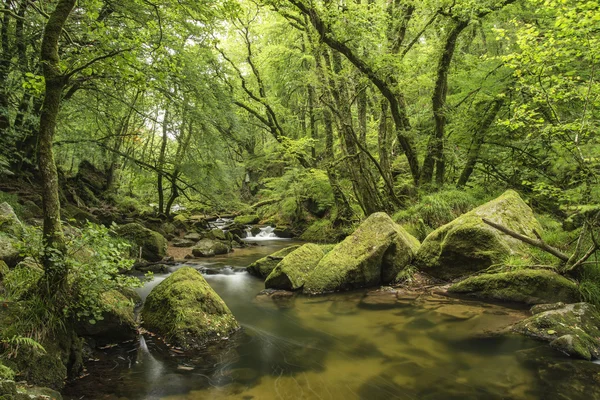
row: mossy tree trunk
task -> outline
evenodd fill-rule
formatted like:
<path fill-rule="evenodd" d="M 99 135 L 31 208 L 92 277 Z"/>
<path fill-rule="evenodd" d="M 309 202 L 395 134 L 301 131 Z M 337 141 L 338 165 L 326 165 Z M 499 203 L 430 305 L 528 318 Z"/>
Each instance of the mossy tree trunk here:
<path fill-rule="evenodd" d="M 159 215 L 164 215 L 165 212 L 164 207 L 163 171 L 163 169 L 165 162 L 165 155 L 168 135 L 169 111 L 167 107 L 164 116 L 162 130 L 162 138 L 159 156 L 157 164 L 158 172 L 157 181 L 158 203 L 158 209 Z"/>
<path fill-rule="evenodd" d="M 52 143 L 56 128 L 62 93 L 68 81 L 68 76 L 61 73 L 58 49 L 59 40 L 66 22 L 77 0 L 59 0 L 54 10 L 50 15 L 44 31 L 41 47 L 41 61 L 45 83 L 45 95 L 42 106 L 40 121 L 38 156 L 38 163 L 42 184 L 43 206 L 43 233 L 45 249 L 43 260 L 43 265 L 45 270 L 44 279 L 41 280 L 42 292 L 49 296 L 59 295 L 66 282 L 67 269 L 64 260 L 66 246 L 61 223 L 58 175 L 53 152 Z"/>

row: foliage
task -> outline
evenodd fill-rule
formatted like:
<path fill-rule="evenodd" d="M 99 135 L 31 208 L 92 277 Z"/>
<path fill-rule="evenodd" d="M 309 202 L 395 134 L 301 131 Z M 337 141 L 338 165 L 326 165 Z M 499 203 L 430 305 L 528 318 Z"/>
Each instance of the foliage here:
<path fill-rule="evenodd" d="M 423 228 L 417 228 L 421 224 L 425 224 L 427 233 L 432 230 L 452 221 L 459 216 L 467 212 L 486 201 L 485 195 L 474 191 L 466 191 L 449 188 L 438 192 L 423 196 L 416 204 L 404 210 L 399 211 L 393 215 L 393 219 L 398 223 L 405 224 L 412 224 L 418 231 Z"/>
<path fill-rule="evenodd" d="M 103 313 L 108 310 L 109 305 L 102 301 L 101 295 L 111 290 L 120 290 L 141 286 L 140 279 L 122 274 L 133 266 L 133 261 L 127 257 L 129 244 L 112 236 L 110 228 L 90 223 L 81 230 L 73 228 L 67 244 L 67 251 L 64 260 L 68 267 L 67 288 L 67 301 L 59 301 L 60 308 L 53 308 L 39 295 L 38 285 L 44 273 L 40 267 L 43 250 L 40 228 L 27 227 L 21 245 L 21 251 L 24 256 L 31 257 L 11 271 L 5 278 L 6 299 L 18 305 L 11 314 L 12 324 L 1 327 L 0 334 L 4 341 L 10 342 L 11 338 L 22 336 L 41 342 L 48 335 L 75 321 L 83 320 L 93 324 L 103 319 Z"/>

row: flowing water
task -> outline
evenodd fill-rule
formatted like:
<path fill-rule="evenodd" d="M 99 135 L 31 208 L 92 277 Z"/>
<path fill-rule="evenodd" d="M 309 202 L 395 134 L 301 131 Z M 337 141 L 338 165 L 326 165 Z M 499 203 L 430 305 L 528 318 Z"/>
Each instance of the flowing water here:
<path fill-rule="evenodd" d="M 567 359 L 544 345 L 518 336 L 496 334 L 500 329 L 524 316 L 526 312 L 501 306 L 453 299 L 435 295 L 424 295 L 394 304 L 384 301 L 365 302 L 365 291 L 314 297 L 282 297 L 275 300 L 266 296 L 255 297 L 265 286 L 262 281 L 247 274 L 242 268 L 259 258 L 291 243 L 280 241 L 261 241 L 262 246 L 239 250 L 231 254 L 193 265 L 205 274 L 206 279 L 232 310 L 243 329 L 225 341 L 191 357 L 170 349 L 149 334 L 142 335 L 139 342 L 105 349 L 87 363 L 89 375 L 71 384 L 66 391 L 66 399 L 163 399 L 167 400 L 226 399 L 327 399 L 331 400 L 374 399 L 599 399 L 600 365 Z M 139 291 L 143 298 L 167 275 L 156 275 L 155 280 Z"/>

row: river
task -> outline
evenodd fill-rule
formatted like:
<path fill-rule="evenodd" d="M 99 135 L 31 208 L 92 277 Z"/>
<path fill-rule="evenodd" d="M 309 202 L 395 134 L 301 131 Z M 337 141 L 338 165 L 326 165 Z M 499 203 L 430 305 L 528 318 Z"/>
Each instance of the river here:
<path fill-rule="evenodd" d="M 545 345 L 516 335 L 498 335 L 499 329 L 523 317 L 525 310 L 471 301 L 461 301 L 434 294 L 428 294 L 391 305 L 384 302 L 364 302 L 365 291 L 314 297 L 299 296 L 277 299 L 255 296 L 265 287 L 262 281 L 246 273 L 243 268 L 251 262 L 294 242 L 265 240 L 256 247 L 238 250 L 228 255 L 188 265 L 198 268 L 231 309 L 243 328 L 228 340 L 190 358 L 168 348 L 150 334 L 141 335 L 139 342 L 106 348 L 87 361 L 88 375 L 70 384 L 65 391 L 65 399 L 158 400 L 237 399 L 241 400 L 298 399 L 350 400 L 355 399 L 440 399 L 597 399 L 600 366 L 581 361 L 573 361 L 556 353 Z M 140 290 L 142 297 L 167 276 L 156 274 L 153 281 Z"/>

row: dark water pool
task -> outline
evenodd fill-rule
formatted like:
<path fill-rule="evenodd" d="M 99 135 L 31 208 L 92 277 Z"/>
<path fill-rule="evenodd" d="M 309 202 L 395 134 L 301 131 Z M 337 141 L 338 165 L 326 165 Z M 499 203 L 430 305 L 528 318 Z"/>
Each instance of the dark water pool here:
<path fill-rule="evenodd" d="M 393 306 L 360 303 L 366 292 L 355 292 L 319 297 L 255 298 L 264 287 L 263 282 L 239 269 L 253 261 L 291 243 L 264 241 L 263 246 L 239 251 L 195 266 L 204 272 L 207 280 L 226 302 L 244 329 L 229 340 L 190 358 L 172 351 L 147 334 L 137 343 L 105 349 L 87 364 L 89 375 L 69 385 L 66 392 L 66 399 L 167 399 L 171 400 L 222 399 L 376 399 L 600 399 L 600 365 L 567 359 L 539 343 L 517 336 L 494 334 L 503 327 L 521 318 L 525 312 L 495 305 L 464 301 L 428 294 Z M 166 276 L 157 275 L 155 281 L 140 292 L 143 296 Z"/>

